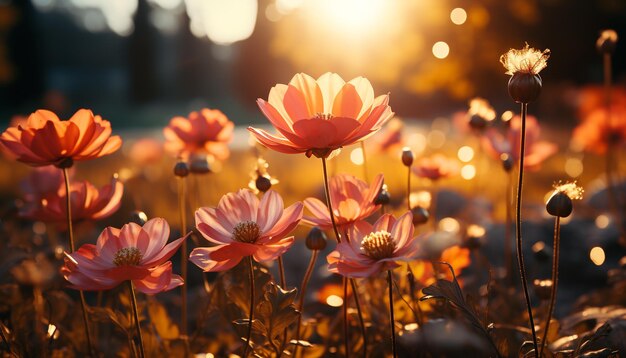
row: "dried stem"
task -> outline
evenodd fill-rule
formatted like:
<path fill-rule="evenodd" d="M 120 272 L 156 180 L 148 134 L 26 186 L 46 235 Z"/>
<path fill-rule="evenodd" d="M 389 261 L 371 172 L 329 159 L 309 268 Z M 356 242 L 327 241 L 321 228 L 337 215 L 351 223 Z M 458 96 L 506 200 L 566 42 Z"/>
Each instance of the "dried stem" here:
<path fill-rule="evenodd" d="M 348 301 L 347 303 L 348 293 L 348 279 L 345 277 L 343 277 L 343 319 L 344 341 L 345 357 L 347 358 L 350 356 L 349 337 L 348 312 L 347 307 Z"/>
<path fill-rule="evenodd" d="M 559 255 L 560 233 L 560 217 L 556 215 L 555 219 L 555 223 L 553 243 L 553 252 L 552 275 L 552 286 L 550 300 L 544 333 L 541 342 L 540 357 L 544 356 L 543 355 L 544 347 L 545 347 L 551 319 L 553 314 L 556 301 L 557 288 L 558 282 L 558 269 Z"/>
<path fill-rule="evenodd" d="M 516 232 L 517 256 L 522 284 L 527 308 L 529 318 L 529 322 L 532 335 L 535 357 L 539 358 L 539 354 L 536 333 L 533 316 L 531 302 L 528 289 L 526 274 L 523 256 L 523 251 L 521 227 L 521 215 L 522 193 L 524 166 L 525 148 L 526 130 L 527 103 L 521 103 L 521 137 L 519 155 L 519 171 L 517 187 L 516 206 Z"/>
<path fill-rule="evenodd" d="M 411 211 L 410 195 L 411 193 L 411 166 L 407 166 L 407 210 Z"/>
<path fill-rule="evenodd" d="M 285 289 L 287 288 L 284 266 L 284 264 L 282 256 L 279 256 L 277 260 L 278 262 L 278 267 L 280 279 L 280 284 L 283 289 Z"/>
<path fill-rule="evenodd" d="M 181 287 L 181 335 L 187 342 L 187 325 L 188 319 L 187 312 L 187 264 L 188 257 L 187 240 L 183 240 L 181 247 L 181 275 L 184 283 Z M 186 181 L 185 177 L 178 177 L 178 204 L 180 217 L 181 231 L 181 235 L 185 235 L 187 231 L 186 212 L 185 198 L 186 196 Z"/>
<path fill-rule="evenodd" d="M 312 274 L 315 265 L 319 250 L 313 250 L 311 256 L 307 269 L 300 288 L 299 297 L 298 308 L 299 315 L 296 328 L 296 335 L 295 337 L 296 341 L 300 341 L 301 326 L 301 322 L 303 314 L 304 301 L 305 297 L 306 291 L 307 286 Z M 293 356 L 296 357 L 299 345 L 296 344 Z"/>
<path fill-rule="evenodd" d="M 506 210 L 505 233 L 505 251 L 504 253 L 506 276 L 507 281 L 512 287 L 513 283 L 513 270 L 512 249 L 513 245 L 511 235 L 511 223 L 512 219 L 511 206 L 511 198 L 513 182 L 512 172 L 507 172 L 507 184 L 505 197 L 506 203 Z"/>
<path fill-rule="evenodd" d="M 363 339 L 364 348 L 363 349 L 363 356 L 366 357 L 367 355 L 367 346 L 368 342 L 367 339 L 367 335 L 364 318 L 363 319 L 362 311 L 359 299 L 357 283 L 356 283 L 355 279 L 350 278 L 349 280 L 352 288 L 354 298 L 357 311 L 357 315 L 358 317 L 362 335 Z"/>
<path fill-rule="evenodd" d="M 247 336 L 242 357 L 246 358 L 249 350 L 252 332 L 252 327 L 254 316 L 254 299 L 255 295 L 254 274 L 254 269 L 252 260 L 252 256 L 248 256 L 249 275 L 250 287 L 250 299 L 249 318 Z"/>
<path fill-rule="evenodd" d="M 75 244 L 73 232 L 72 214 L 71 207 L 71 195 L 69 177 L 68 168 L 63 168 L 62 171 L 63 171 L 66 193 L 67 224 L 68 228 L 67 228 L 69 237 L 70 251 L 73 253 L 75 250 Z M 87 310 L 87 306 L 84 294 L 82 290 L 79 292 L 81 307 L 82 315 L 89 355 L 94 355 L 94 352 L 91 340 L 88 315 Z"/>
<path fill-rule="evenodd" d="M 133 312 L 136 328 L 138 339 L 139 341 L 140 357 L 143 358 L 145 357 L 145 352 L 142 335 L 137 305 L 137 301 L 133 283 L 132 284 L 132 280 L 128 280 L 128 285 L 130 294 L 132 311 Z"/>
<path fill-rule="evenodd" d="M 393 289 L 392 291 L 393 283 L 393 278 L 392 271 L 388 269 L 387 273 L 388 273 L 387 277 L 389 294 L 389 304 L 390 322 L 391 332 L 392 350 L 392 354 L 394 358 L 398 357 L 397 356 L 396 349 L 395 325 L 394 311 L 393 300 Z"/>

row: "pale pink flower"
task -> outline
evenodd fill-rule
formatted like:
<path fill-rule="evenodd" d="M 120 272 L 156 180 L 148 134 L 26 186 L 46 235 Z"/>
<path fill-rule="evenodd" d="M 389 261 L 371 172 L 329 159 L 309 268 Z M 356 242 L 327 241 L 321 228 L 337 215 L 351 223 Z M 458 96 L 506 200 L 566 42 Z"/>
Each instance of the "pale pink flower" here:
<path fill-rule="evenodd" d="M 343 232 L 344 228 L 367 218 L 380 208 L 380 205 L 375 205 L 374 201 L 381 190 L 383 183 L 383 174 L 377 175 L 370 185 L 352 175 L 344 174 L 339 174 L 330 179 L 329 187 L 331 202 L 336 224 Z M 330 217 L 330 213 L 325 203 L 316 198 L 310 197 L 304 200 L 305 207 L 311 212 L 313 216 L 304 216 L 303 223 L 313 226 L 318 226 L 324 229 L 328 229 L 332 227 L 332 223 Z"/>
<path fill-rule="evenodd" d="M 278 84 L 271 89 L 267 102 L 261 99 L 257 101 L 259 108 L 279 133 L 275 135 L 269 134 L 264 130 L 250 127 L 248 128 L 260 143 L 271 149 L 287 154 L 304 153 L 309 157 L 313 155 L 320 158 L 326 158 L 334 151 L 342 147 L 361 141 L 378 131 L 394 115 L 388 105 L 389 95 L 374 96 L 374 91 L 369 81 L 361 76 L 346 82 L 336 73 L 325 73 L 316 80 L 306 74 L 300 73 L 294 76 L 288 85 Z"/>
<path fill-rule="evenodd" d="M 458 174 L 459 170 L 459 163 L 454 159 L 449 158 L 441 154 L 436 154 L 431 157 L 424 157 L 417 160 L 411 168 L 413 174 L 421 178 L 427 178 L 431 180 L 437 180 L 454 176 Z"/>
<path fill-rule="evenodd" d="M 302 203 L 298 202 L 285 209 L 281 196 L 273 190 L 268 190 L 260 200 L 249 189 L 241 189 L 235 193 L 228 193 L 221 198 L 216 208 L 203 207 L 196 211 L 196 227 L 205 238 L 217 246 L 197 248 L 192 251 L 189 260 L 205 271 L 225 271 L 237 265 L 244 257 L 251 256 L 257 261 L 266 261 L 273 260 L 287 251 L 295 241 L 293 236 L 286 237 L 298 224 L 302 217 L 303 207 Z"/>
<path fill-rule="evenodd" d="M 419 247 L 419 241 L 413 237 L 414 227 L 412 223 L 412 216 L 410 212 L 406 212 L 396 220 L 391 214 L 385 214 L 378 219 L 373 226 L 365 221 L 358 222 L 348 230 L 348 238 L 337 245 L 336 249 L 327 256 L 330 271 L 347 277 L 356 278 L 368 277 L 384 271 L 393 269 L 401 265 L 396 261 L 410 261 L 417 255 Z"/>
<path fill-rule="evenodd" d="M 486 151 L 488 153 L 497 160 L 501 159 L 503 154 L 510 156 L 515 164 L 519 161 L 520 154 L 521 128 L 521 117 L 515 115 L 509 122 L 509 127 L 505 135 L 493 128 L 488 130 L 482 140 L 482 144 Z M 541 130 L 535 117 L 531 116 L 527 116 L 526 121 L 526 137 L 524 163 L 525 169 L 537 169 L 542 162 L 557 152 L 558 148 L 555 144 L 545 141 L 539 141 Z"/>
<path fill-rule="evenodd" d="M 186 236 L 167 244 L 170 231 L 169 226 L 163 218 L 154 218 L 145 223 L 143 227 L 133 223 L 128 223 L 120 229 L 108 227 L 102 232 L 97 241 L 97 245 L 89 244 L 84 245 L 75 252 L 70 254 L 66 254 L 65 264 L 61 271 L 66 280 L 70 282 L 72 288 L 82 290 L 108 290 L 126 281 L 131 281 L 138 291 L 148 294 L 154 294 L 172 289 L 183 284 L 182 278 L 172 273 L 172 264 L 169 260 L 179 248 Z"/>

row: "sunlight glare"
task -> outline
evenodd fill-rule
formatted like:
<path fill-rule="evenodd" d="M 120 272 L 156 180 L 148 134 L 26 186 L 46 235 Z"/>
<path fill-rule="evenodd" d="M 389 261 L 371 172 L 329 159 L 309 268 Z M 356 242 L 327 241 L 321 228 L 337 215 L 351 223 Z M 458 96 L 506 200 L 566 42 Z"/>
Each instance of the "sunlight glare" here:
<path fill-rule="evenodd" d="M 595 247 L 593 248 L 592 248 L 589 255 L 591 260 L 596 266 L 600 266 L 604 263 L 605 259 L 605 254 L 604 250 L 600 247 Z"/>
<path fill-rule="evenodd" d="M 326 302 L 329 306 L 336 307 L 341 307 L 343 304 L 343 299 L 340 297 L 336 295 L 331 295 L 326 298 Z"/>
<path fill-rule="evenodd" d="M 346 31 L 351 32 L 358 32 L 367 28 L 373 22 L 377 19 L 385 4 L 385 0 L 319 0 L 319 4 L 326 16 Z"/>
<path fill-rule="evenodd" d="M 364 157 L 363 153 L 362 148 L 356 148 L 351 151 L 350 155 L 350 159 L 352 163 L 359 166 L 364 164 Z"/>
<path fill-rule="evenodd" d="M 444 59 L 449 55 L 450 49 L 449 45 L 445 42 L 443 41 L 439 41 L 434 44 L 432 48 L 432 52 L 435 57 L 439 59 Z"/>
<path fill-rule="evenodd" d="M 462 8 L 456 8 L 451 11 L 450 16 L 452 22 L 457 25 L 461 25 L 465 23 L 467 19 L 467 12 Z"/>
<path fill-rule="evenodd" d="M 475 166 L 471 164 L 468 164 L 463 166 L 461 170 L 461 174 L 462 178 L 466 180 L 470 180 L 473 179 L 476 175 L 476 170 Z"/>
<path fill-rule="evenodd" d="M 474 155 L 474 151 L 471 147 L 467 146 L 460 147 L 457 153 L 459 159 L 463 162 L 469 162 L 473 159 Z"/>

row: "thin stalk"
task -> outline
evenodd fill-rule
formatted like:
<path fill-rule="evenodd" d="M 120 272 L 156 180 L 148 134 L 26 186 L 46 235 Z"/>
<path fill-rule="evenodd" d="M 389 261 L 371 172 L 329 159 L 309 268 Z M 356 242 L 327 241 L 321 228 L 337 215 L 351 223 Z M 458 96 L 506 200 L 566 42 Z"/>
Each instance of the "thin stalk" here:
<path fill-rule="evenodd" d="M 326 201 L 329 211 L 332 225 L 335 237 L 337 242 L 340 243 L 341 239 L 339 234 L 334 215 L 334 211 L 332 206 L 332 202 L 330 196 L 329 187 L 329 183 L 327 171 L 326 159 L 322 158 L 323 173 L 324 181 L 324 187 L 325 191 Z"/>
<path fill-rule="evenodd" d="M 300 288 L 298 305 L 298 309 L 299 315 L 296 328 L 296 333 L 295 337 L 296 341 L 300 341 L 301 326 L 301 322 L 303 314 L 303 310 L 304 302 L 306 291 L 307 286 L 312 274 L 317 258 L 319 251 L 317 250 L 313 250 L 311 256 L 307 269 Z M 296 357 L 299 346 L 300 345 L 296 345 L 293 356 Z"/>
<path fill-rule="evenodd" d="M 133 283 L 132 284 L 132 280 L 128 280 L 128 285 L 131 298 L 131 305 L 136 327 L 137 334 L 139 342 L 140 356 L 141 358 L 145 358 L 145 352 L 142 335 L 139 318 L 139 315 L 137 305 L 137 301 Z"/>
<path fill-rule="evenodd" d="M 254 271 L 252 259 L 250 255 L 248 258 L 249 273 L 250 287 L 250 299 L 249 318 L 247 336 L 245 344 L 243 353 L 243 357 L 245 358 L 247 357 L 251 339 L 252 331 L 252 325 L 254 317 L 254 300 L 255 294 L 254 275 Z"/>
<path fill-rule="evenodd" d="M 506 276 L 507 281 L 512 287 L 513 283 L 513 270 L 512 249 L 513 245 L 511 235 L 511 223 L 512 219 L 511 206 L 511 198 L 512 194 L 511 190 L 513 185 L 513 180 L 512 173 L 507 172 L 507 184 L 505 197 L 506 203 L 506 210 L 505 233 L 505 251 L 504 253 Z"/>
<path fill-rule="evenodd" d="M 360 303 L 358 291 L 358 287 L 355 279 L 350 278 L 349 280 L 351 285 L 356 306 L 357 310 L 357 314 L 359 321 L 360 326 L 363 339 L 364 348 L 363 349 L 363 356 L 366 357 L 367 355 L 367 347 L 368 343 L 367 339 L 367 335 L 364 318 L 363 319 L 362 311 Z"/>
<path fill-rule="evenodd" d="M 367 158 L 366 154 L 364 141 L 362 141 L 360 142 L 363 159 L 363 171 L 364 179 L 366 183 L 369 183 L 368 167 L 367 162 Z"/>
<path fill-rule="evenodd" d="M 552 275 L 552 287 L 548 312 L 545 329 L 543 335 L 541 342 L 540 357 L 543 357 L 544 346 L 545 347 L 551 319 L 553 314 L 556 301 L 557 288 L 558 282 L 558 269 L 559 255 L 560 233 L 560 217 L 556 215 L 555 219 L 555 223 L 553 243 L 553 252 Z"/>
<path fill-rule="evenodd" d="M 393 284 L 393 280 L 392 271 L 388 269 L 387 273 L 388 273 L 387 277 L 389 294 L 389 304 L 390 322 L 391 332 L 392 350 L 392 354 L 394 358 L 398 357 L 397 356 L 396 348 L 395 325 L 394 311 L 393 302 L 393 289 L 392 291 Z"/>
<path fill-rule="evenodd" d="M 411 210 L 410 198 L 411 190 L 411 166 L 407 166 L 407 208 L 410 212 Z"/>
<path fill-rule="evenodd" d="M 282 256 L 279 256 L 277 260 L 278 262 L 278 267 L 280 279 L 280 283 L 282 288 L 285 289 L 287 288 L 286 279 L 285 275 L 284 264 Z"/>
<path fill-rule="evenodd" d="M 188 257 L 187 240 L 183 240 L 181 247 L 181 275 L 184 283 L 181 287 L 181 336 L 187 341 L 187 325 L 188 319 L 187 312 L 187 261 Z M 181 235 L 185 235 L 187 231 L 186 212 L 185 198 L 186 196 L 186 181 L 185 177 L 178 177 L 179 190 L 178 191 L 178 204 L 180 217 L 181 231 Z"/>
<path fill-rule="evenodd" d="M 73 232 L 72 214 L 71 207 L 71 195 L 69 177 L 68 168 L 63 168 L 62 171 L 63 171 L 66 193 L 67 222 L 69 239 L 70 249 L 72 253 L 75 251 L 75 244 Z M 82 315 L 89 355 L 93 355 L 94 352 L 91 340 L 88 315 L 87 310 L 87 306 L 84 294 L 82 290 L 79 291 Z"/>
<path fill-rule="evenodd" d="M 344 341 L 345 357 L 347 358 L 350 356 L 349 341 L 349 335 L 348 314 L 347 306 L 348 304 L 347 300 L 348 296 L 348 279 L 345 277 L 343 277 L 343 319 Z"/>
<path fill-rule="evenodd" d="M 528 289 L 526 274 L 523 255 L 523 251 L 521 225 L 521 215 L 522 193 L 524 166 L 526 130 L 527 103 L 521 103 L 521 135 L 519 155 L 519 171 L 517 187 L 516 204 L 516 232 L 517 256 L 522 284 L 527 308 L 529 318 L 529 322 L 532 335 L 535 357 L 539 358 L 539 353 L 536 333 L 533 316 L 530 297 Z"/>
<path fill-rule="evenodd" d="M 437 227 L 437 216 L 436 218 L 437 202 L 438 191 L 437 182 L 433 180 L 431 195 L 431 201 L 429 209 L 429 213 L 432 219 L 432 225 L 433 231 L 436 231 Z"/>

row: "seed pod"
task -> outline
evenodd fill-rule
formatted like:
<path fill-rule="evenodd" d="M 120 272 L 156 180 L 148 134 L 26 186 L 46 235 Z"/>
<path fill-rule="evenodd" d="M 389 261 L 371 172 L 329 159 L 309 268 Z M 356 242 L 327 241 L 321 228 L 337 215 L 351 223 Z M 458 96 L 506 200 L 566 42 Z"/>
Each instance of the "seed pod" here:
<path fill-rule="evenodd" d="M 548 261 L 552 256 L 552 249 L 546 246 L 544 242 L 542 241 L 538 241 L 532 246 L 532 250 L 537 261 L 544 262 Z"/>
<path fill-rule="evenodd" d="M 383 185 L 381 188 L 380 192 L 378 194 L 375 198 L 373 203 L 376 205 L 388 205 L 390 201 L 390 194 L 387 189 L 387 185 Z"/>
<path fill-rule="evenodd" d="M 136 210 L 131 212 L 129 220 L 141 226 L 143 226 L 148 220 L 148 218 L 144 211 Z"/>
<path fill-rule="evenodd" d="M 529 103 L 537 99 L 541 91 L 542 85 L 542 78 L 537 74 L 521 72 L 516 72 L 511 77 L 508 83 L 508 90 L 509 94 L 514 101 L 518 103 Z"/>
<path fill-rule="evenodd" d="M 549 214 L 553 216 L 563 217 L 563 218 L 567 217 L 572 213 L 573 207 L 572 200 L 566 193 L 561 191 L 557 191 L 549 198 L 546 205 L 546 209 Z"/>
<path fill-rule="evenodd" d="M 69 168 L 73 166 L 73 160 L 70 156 L 59 161 L 55 164 L 56 167 L 61 169 L 65 169 Z"/>
<path fill-rule="evenodd" d="M 420 206 L 417 206 L 411 209 L 411 213 L 413 214 L 413 218 L 412 219 L 413 225 L 419 225 L 428 222 L 429 218 L 429 211 L 424 208 Z"/>
<path fill-rule="evenodd" d="M 180 177 L 184 177 L 188 176 L 189 172 L 189 167 L 186 162 L 182 161 L 179 161 L 175 164 L 174 171 L 175 176 Z"/>
<path fill-rule="evenodd" d="M 616 45 L 618 38 L 617 33 L 613 30 L 607 29 L 609 30 L 603 30 L 600 35 L 596 43 L 596 46 L 599 52 L 603 54 L 611 54 L 615 51 Z"/>
<path fill-rule="evenodd" d="M 269 190 L 271 188 L 272 184 L 270 179 L 264 176 L 260 175 L 259 175 L 255 181 L 255 187 L 261 192 L 265 192 Z"/>
<path fill-rule="evenodd" d="M 324 232 L 318 227 L 313 227 L 309 232 L 306 238 L 305 243 L 308 249 L 312 250 L 316 250 L 320 251 L 326 248 L 327 242 L 327 238 Z"/>
<path fill-rule="evenodd" d="M 474 114 L 470 116 L 469 122 L 469 126 L 473 129 L 478 131 L 482 130 L 487 126 L 488 122 L 485 118 L 477 114 Z"/>
<path fill-rule="evenodd" d="M 190 165 L 190 171 L 195 174 L 203 174 L 210 173 L 211 169 L 210 165 L 206 156 L 197 156 L 193 158 L 192 159 Z"/>
<path fill-rule="evenodd" d="M 510 172 L 513 168 L 514 164 L 513 160 L 510 155 L 502 155 L 501 158 L 503 167 L 506 172 Z"/>
<path fill-rule="evenodd" d="M 405 166 L 410 167 L 412 164 L 414 160 L 414 156 L 413 153 L 410 148 L 404 146 L 401 157 L 402 162 Z"/>

